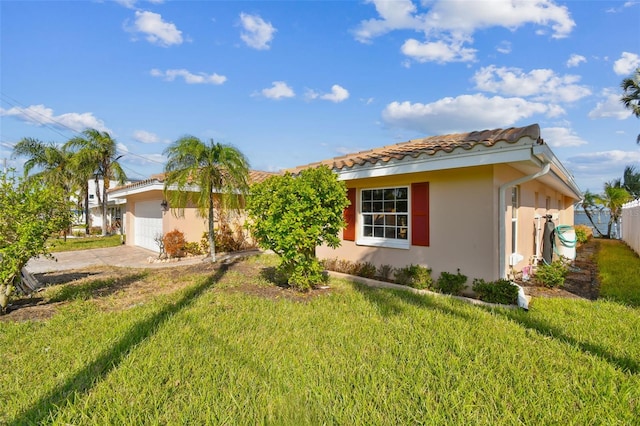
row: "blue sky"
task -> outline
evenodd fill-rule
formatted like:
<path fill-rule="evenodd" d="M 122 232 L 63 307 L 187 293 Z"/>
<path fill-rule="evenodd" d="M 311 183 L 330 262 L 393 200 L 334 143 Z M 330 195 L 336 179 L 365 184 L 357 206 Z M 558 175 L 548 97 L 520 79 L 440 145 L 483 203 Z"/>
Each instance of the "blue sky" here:
<path fill-rule="evenodd" d="M 61 144 L 88 126 L 109 131 L 118 142 L 125 171 L 134 180 L 162 171 L 164 160 L 162 153 L 169 143 L 187 134 L 236 146 L 247 156 L 253 169 L 273 171 L 424 136 L 540 123 L 543 138 L 573 175 L 582 190 L 601 191 L 604 182 L 621 176 L 625 165 L 640 165 L 640 150 L 634 141 L 640 131 L 640 121 L 621 106 L 619 83 L 640 65 L 640 1 L 466 0 L 374 1 L 1 1 L 0 6 L 1 31 L 0 60 L 0 158 L 8 158 L 8 165 L 21 170 L 23 159 L 11 159 L 11 147 L 25 136 Z"/>

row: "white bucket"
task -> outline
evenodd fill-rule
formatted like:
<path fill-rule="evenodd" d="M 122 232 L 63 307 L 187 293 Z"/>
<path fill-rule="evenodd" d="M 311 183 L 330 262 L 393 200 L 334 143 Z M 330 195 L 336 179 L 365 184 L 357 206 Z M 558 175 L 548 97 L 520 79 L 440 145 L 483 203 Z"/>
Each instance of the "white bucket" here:
<path fill-rule="evenodd" d="M 565 229 L 560 232 L 556 229 L 555 243 L 557 255 L 570 260 L 575 260 L 576 256 L 576 235 L 574 229 Z"/>

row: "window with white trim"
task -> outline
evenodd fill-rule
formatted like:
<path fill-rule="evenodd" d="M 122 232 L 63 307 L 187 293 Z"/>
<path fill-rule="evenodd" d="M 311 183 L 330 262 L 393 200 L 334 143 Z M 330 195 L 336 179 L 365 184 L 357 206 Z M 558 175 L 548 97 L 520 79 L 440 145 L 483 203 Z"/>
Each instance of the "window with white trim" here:
<path fill-rule="evenodd" d="M 409 192 L 408 187 L 393 187 L 389 188 L 362 189 L 360 194 L 361 198 L 360 211 L 362 219 L 361 240 L 365 242 L 379 245 L 402 246 L 408 245 L 409 241 Z"/>

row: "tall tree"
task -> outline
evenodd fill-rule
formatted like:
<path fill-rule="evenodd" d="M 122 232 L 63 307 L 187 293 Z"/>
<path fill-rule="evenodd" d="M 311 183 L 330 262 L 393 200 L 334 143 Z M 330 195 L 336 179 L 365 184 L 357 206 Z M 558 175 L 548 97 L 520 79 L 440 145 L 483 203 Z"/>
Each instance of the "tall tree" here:
<path fill-rule="evenodd" d="M 640 198 L 640 172 L 638 172 L 635 166 L 631 165 L 627 165 L 624 170 L 622 179 L 615 179 L 610 183 L 612 186 L 619 187 L 626 189 L 634 200 Z"/>
<path fill-rule="evenodd" d="M 107 235 L 107 213 L 108 197 L 107 192 L 110 187 L 111 180 L 115 180 L 122 185 L 126 180 L 126 174 L 122 168 L 118 161 L 123 155 L 117 155 L 117 145 L 115 141 L 108 132 L 101 131 L 94 129 L 86 129 L 81 136 L 71 139 L 66 143 L 69 148 L 77 150 L 76 155 L 78 160 L 77 164 L 83 165 L 83 171 L 91 170 L 95 180 L 98 200 L 102 208 L 102 235 Z M 103 181 L 102 194 L 100 197 L 99 185 L 100 177 Z"/>
<path fill-rule="evenodd" d="M 17 179 L 0 171 L 0 311 L 4 312 L 17 283 L 20 279 L 20 271 L 32 257 L 48 253 L 47 241 L 53 233 L 61 230 L 69 223 L 70 217 L 69 205 L 63 202 L 63 189 L 59 186 L 51 185 L 40 179 Z"/>
<path fill-rule="evenodd" d="M 619 186 L 615 186 L 615 182 L 607 182 L 605 185 L 603 194 L 597 196 L 597 203 L 600 204 L 609 211 L 610 217 L 607 228 L 607 234 L 603 236 L 606 238 L 611 238 L 611 231 L 613 223 L 618 223 L 620 217 L 622 213 L 622 206 L 626 203 L 631 200 L 631 196 L 627 190 Z"/>
<path fill-rule="evenodd" d="M 217 143 L 212 140 L 206 143 L 193 136 L 184 136 L 173 143 L 164 152 L 168 158 L 165 168 L 166 175 L 164 190 L 173 212 L 177 214 L 190 203 L 196 206 L 201 216 L 208 218 L 208 238 L 212 261 L 216 261 L 215 252 L 214 226 L 216 206 L 221 213 L 231 209 L 239 209 L 240 203 L 248 192 L 249 163 L 245 156 L 236 148 L 230 145 Z"/>
<path fill-rule="evenodd" d="M 582 208 L 586 215 L 592 226 L 600 235 L 604 235 L 602 231 L 598 228 L 594 221 L 593 216 L 597 211 L 602 209 L 598 204 L 600 197 L 588 190 L 583 193 L 583 197 L 579 204 Z"/>
<path fill-rule="evenodd" d="M 61 189 L 62 203 L 69 204 L 70 199 L 76 189 L 76 183 L 73 166 L 73 153 L 64 146 L 59 146 L 52 142 L 46 143 L 34 138 L 24 138 L 14 146 L 12 157 L 17 157 L 19 156 L 28 158 L 24 164 L 24 175 L 30 180 L 40 180 L 47 185 L 53 186 Z M 29 174 L 36 169 L 36 173 Z"/>
<path fill-rule="evenodd" d="M 623 91 L 621 101 L 627 109 L 631 110 L 634 115 L 638 118 L 640 118 L 640 67 L 637 68 L 632 76 L 624 79 L 621 83 L 621 87 Z M 640 133 L 637 138 L 637 143 L 640 144 Z"/>

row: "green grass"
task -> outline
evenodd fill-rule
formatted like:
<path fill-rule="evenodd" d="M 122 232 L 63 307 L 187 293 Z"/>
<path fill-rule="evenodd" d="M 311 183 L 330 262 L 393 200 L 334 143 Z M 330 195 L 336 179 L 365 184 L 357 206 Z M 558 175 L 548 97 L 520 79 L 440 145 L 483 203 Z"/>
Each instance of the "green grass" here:
<path fill-rule="evenodd" d="M 125 310 L 105 312 L 91 299 L 68 297 L 74 300 L 48 321 L 0 324 L 0 357 L 2 365 L 0 424 L 321 424 L 635 424 L 640 415 L 640 310 L 609 300 L 593 302 L 569 299 L 534 299 L 528 312 L 504 309 L 483 309 L 446 297 L 424 296 L 401 291 L 372 289 L 341 280 L 331 280 L 332 292 L 302 301 L 249 295 L 246 275 L 232 269 L 201 277 L 177 294 L 160 296 Z M 257 267 L 273 265 L 272 256 L 246 260 Z M 263 288 L 270 283 L 258 277 L 250 285 Z M 163 279 L 162 272 L 149 270 L 147 278 Z"/>
<path fill-rule="evenodd" d="M 51 252 L 74 251 L 98 248 L 116 247 L 122 244 L 122 240 L 120 235 L 113 235 L 104 237 L 100 236 L 90 237 L 67 238 L 66 242 L 61 238 L 52 239 L 51 248 Z"/>
<path fill-rule="evenodd" d="M 600 240 L 600 249 L 597 255 L 597 261 L 599 273 L 600 287 L 600 297 L 628 304 L 636 307 L 640 307 L 640 259 L 637 254 L 626 245 L 619 241 L 615 240 Z"/>

